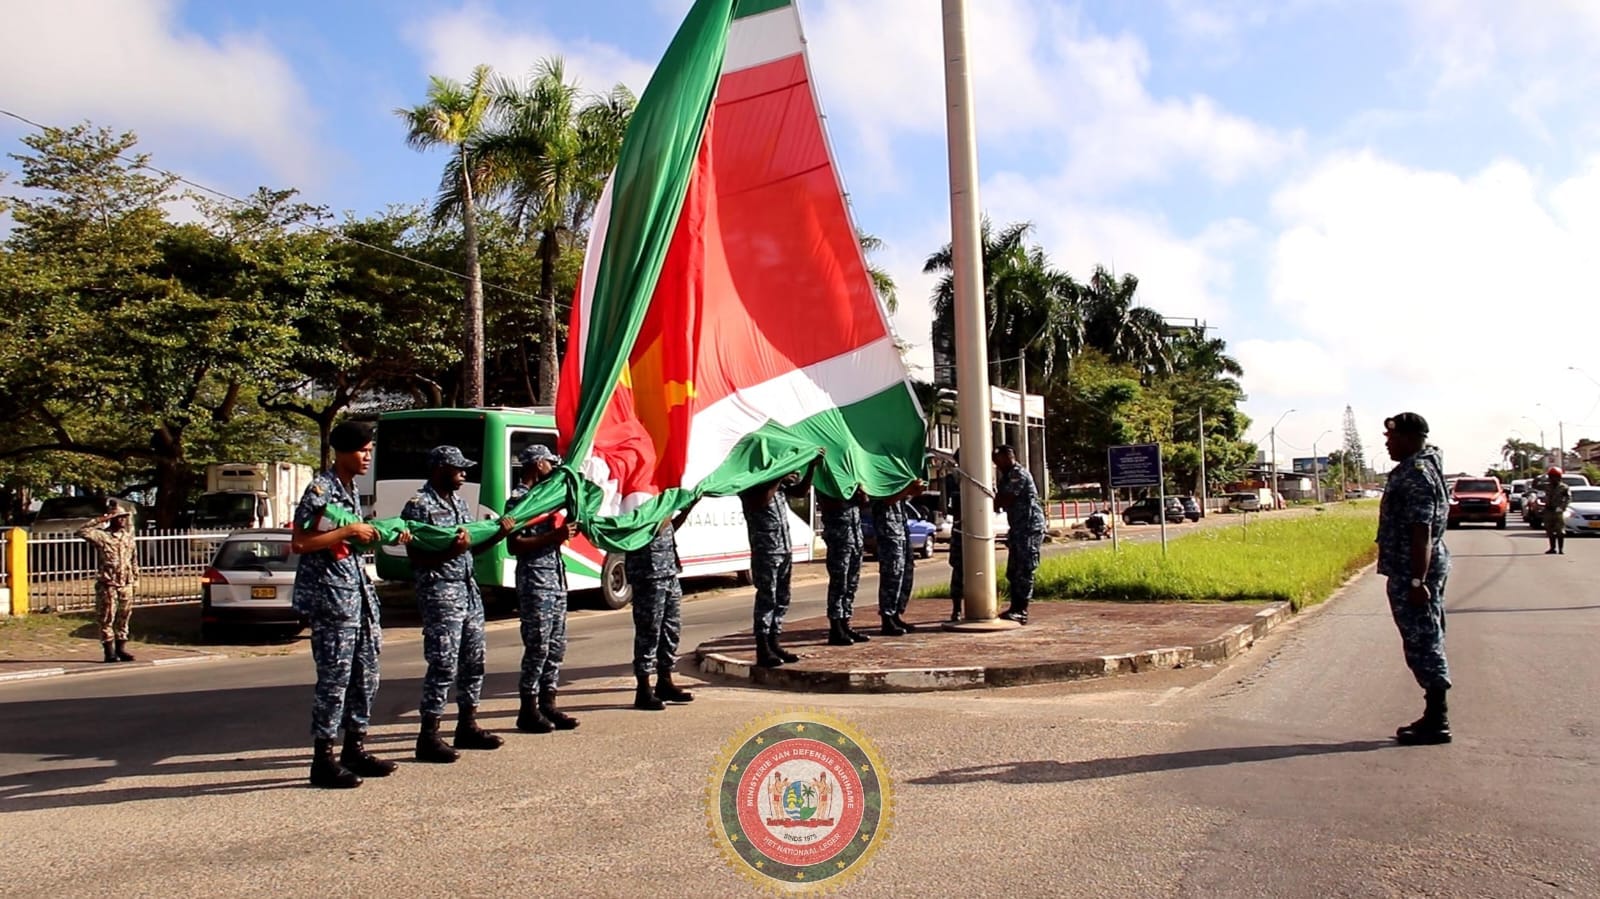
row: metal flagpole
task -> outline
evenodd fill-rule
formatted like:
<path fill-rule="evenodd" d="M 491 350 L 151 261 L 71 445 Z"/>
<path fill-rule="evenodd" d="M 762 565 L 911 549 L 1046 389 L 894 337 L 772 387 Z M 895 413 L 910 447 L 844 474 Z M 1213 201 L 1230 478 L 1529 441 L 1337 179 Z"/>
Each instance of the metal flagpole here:
<path fill-rule="evenodd" d="M 959 429 L 964 467 L 992 482 L 990 401 L 981 268 L 977 160 L 972 89 L 968 69 L 965 0 L 942 0 L 952 234 L 952 257 Z M 991 499 L 969 478 L 962 481 L 963 596 L 965 618 L 973 622 L 997 622 L 994 537 Z"/>

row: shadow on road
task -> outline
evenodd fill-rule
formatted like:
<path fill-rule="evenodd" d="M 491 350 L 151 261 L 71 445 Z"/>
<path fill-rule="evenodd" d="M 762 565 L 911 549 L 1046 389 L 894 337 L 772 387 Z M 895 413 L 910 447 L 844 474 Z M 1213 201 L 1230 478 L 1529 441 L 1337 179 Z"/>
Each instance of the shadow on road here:
<path fill-rule="evenodd" d="M 1192 750 L 1070 762 L 1047 760 L 1010 762 L 953 769 L 925 777 L 910 779 L 909 783 L 927 785 L 954 785 L 987 782 L 1015 784 L 1058 783 L 1140 774 L 1266 761 L 1305 756 L 1374 751 L 1396 746 L 1392 740 L 1367 740 L 1338 743 L 1305 743 Z"/>

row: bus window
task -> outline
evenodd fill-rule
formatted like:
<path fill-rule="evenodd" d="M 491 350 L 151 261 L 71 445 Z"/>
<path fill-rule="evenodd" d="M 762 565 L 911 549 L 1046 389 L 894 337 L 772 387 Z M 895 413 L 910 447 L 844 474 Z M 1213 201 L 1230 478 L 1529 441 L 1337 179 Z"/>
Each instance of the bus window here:
<path fill-rule="evenodd" d="M 462 418 L 417 419 L 403 427 L 379 427 L 376 439 L 374 465 L 375 480 L 422 483 L 429 478 L 428 454 L 435 446 L 450 445 L 457 446 L 469 460 L 481 463 L 465 471 L 468 483 L 480 483 L 482 469 L 485 427 L 482 419 Z"/>
<path fill-rule="evenodd" d="M 539 444 L 546 446 L 553 452 L 558 452 L 556 431 L 543 429 L 507 428 L 509 445 L 508 452 L 510 479 L 507 489 L 508 494 L 511 486 L 520 483 L 522 476 L 522 467 L 519 459 L 522 451 L 530 445 Z"/>

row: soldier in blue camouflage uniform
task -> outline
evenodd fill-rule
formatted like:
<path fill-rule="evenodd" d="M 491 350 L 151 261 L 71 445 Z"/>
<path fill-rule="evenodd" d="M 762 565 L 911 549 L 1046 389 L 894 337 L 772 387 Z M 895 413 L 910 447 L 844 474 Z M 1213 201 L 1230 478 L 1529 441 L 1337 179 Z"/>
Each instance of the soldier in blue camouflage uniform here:
<path fill-rule="evenodd" d="M 458 718 L 453 744 L 458 749 L 497 749 L 504 740 L 480 727 L 475 719 L 485 672 L 485 617 L 481 596 L 473 574 L 473 557 L 509 534 L 515 523 L 508 517 L 502 517 L 498 534 L 473 546 L 466 530 L 458 530 L 455 542 L 437 553 L 411 543 L 408 553 L 413 570 L 416 597 L 423 621 L 424 655 L 428 665 L 424 679 L 420 710 L 422 722 L 416 746 L 416 757 L 424 762 L 452 763 L 460 756 L 439 738 L 439 727 L 451 683 L 456 685 Z M 439 446 L 429 452 L 430 479 L 402 510 L 403 520 L 455 528 L 473 522 L 472 514 L 457 490 L 465 483 L 467 469 L 476 465 L 453 446 Z"/>
<path fill-rule="evenodd" d="M 1004 511 L 1007 517 L 1007 575 L 1009 590 L 1009 606 L 998 617 L 1026 625 L 1033 589 L 1035 572 L 1039 564 L 1045 522 L 1036 486 L 1030 474 L 1017 463 L 1014 450 L 1008 445 L 1001 445 L 994 450 L 993 459 L 997 472 L 997 482 L 994 500 L 995 511 Z"/>
<path fill-rule="evenodd" d="M 826 565 L 829 576 L 827 607 L 830 628 L 828 644 L 842 646 L 870 640 L 868 636 L 853 629 L 851 623 L 863 556 L 861 509 L 867 499 L 858 487 L 850 498 L 841 500 L 819 495 L 818 501 L 823 529 L 822 534 L 827 547 Z"/>
<path fill-rule="evenodd" d="M 370 544 L 379 539 L 375 528 L 362 522 L 336 527 L 324 518 L 324 510 L 335 505 L 359 519 L 363 515 L 353 478 L 368 471 L 371 460 L 371 430 L 364 425 L 347 421 L 332 429 L 329 441 L 336 454 L 333 468 L 316 476 L 303 494 L 293 517 L 292 550 L 299 556 L 293 592 L 293 608 L 310 623 L 312 655 L 317 673 L 311 727 L 315 748 L 309 781 L 318 787 L 345 788 L 360 786 L 362 777 L 384 777 L 395 771 L 395 764 L 372 756 L 363 746 L 379 681 L 379 657 L 382 639 L 379 605 L 355 544 Z M 336 762 L 332 747 L 341 724 L 345 734 L 343 750 Z"/>
<path fill-rule="evenodd" d="M 673 517 L 664 519 L 649 544 L 625 555 L 625 573 L 633 592 L 631 604 L 635 633 L 633 665 L 636 681 L 635 709 L 654 711 L 664 710 L 666 702 L 685 703 L 693 701 L 693 694 L 681 689 L 672 680 L 681 631 L 681 584 L 679 578 L 682 568 L 677 552 L 675 534 L 686 520 L 693 503 Z M 654 689 L 649 682 L 653 672 L 657 679 Z"/>
<path fill-rule="evenodd" d="M 878 590 L 881 633 L 886 636 L 897 636 L 917 630 L 915 626 L 904 620 L 914 580 L 915 559 L 907 528 L 910 511 L 909 497 L 922 493 L 923 485 L 919 479 L 895 496 L 871 500 L 870 509 L 873 518 L 875 549 L 879 564 L 879 585 Z"/>
<path fill-rule="evenodd" d="M 788 494 L 808 491 L 812 469 L 808 468 L 804 476 L 794 473 L 743 491 L 740 496 L 746 521 L 751 557 L 751 572 L 756 591 L 753 614 L 753 629 L 758 666 L 773 667 L 797 661 L 799 657 L 781 647 L 779 639 L 789 604 L 793 548 L 790 536 Z"/>
<path fill-rule="evenodd" d="M 579 721 L 556 708 L 559 672 L 566 648 L 566 623 L 568 607 L 568 584 L 560 546 L 577 534 L 576 525 L 565 520 L 564 511 L 558 510 L 541 517 L 509 538 L 508 548 L 516 558 L 516 583 L 523 650 L 519 688 L 520 702 L 516 728 L 535 734 L 577 728 Z M 534 444 L 523 450 L 518 459 L 522 467 L 522 478 L 509 497 L 508 509 L 549 476 L 560 463 L 560 457 L 544 445 Z"/>
<path fill-rule="evenodd" d="M 1451 684 L 1444 647 L 1445 625 L 1444 592 L 1450 565 L 1449 553 L 1443 542 L 1448 516 L 1448 493 L 1439 450 L 1426 445 L 1428 425 L 1420 415 L 1406 412 L 1385 420 L 1387 450 L 1397 466 L 1389 473 L 1381 505 L 1377 539 L 1379 551 L 1378 573 L 1387 578 L 1387 598 L 1402 641 L 1406 662 L 1427 697 L 1423 717 L 1397 730 L 1395 739 L 1404 744 L 1434 744 L 1451 742 L 1446 696 Z"/>
<path fill-rule="evenodd" d="M 959 471 L 959 450 L 952 456 L 952 465 L 956 468 L 943 479 L 943 492 L 946 502 L 946 513 L 952 520 L 951 542 L 948 560 L 951 569 L 949 590 L 952 603 L 952 609 L 949 621 L 953 623 L 962 621 L 964 617 L 964 554 L 961 512 L 961 475 Z"/>

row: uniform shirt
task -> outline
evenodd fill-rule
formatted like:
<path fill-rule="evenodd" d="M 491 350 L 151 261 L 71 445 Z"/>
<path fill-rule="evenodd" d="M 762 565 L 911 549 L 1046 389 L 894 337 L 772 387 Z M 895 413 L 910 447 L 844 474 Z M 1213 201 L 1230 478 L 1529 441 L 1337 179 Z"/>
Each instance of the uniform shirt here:
<path fill-rule="evenodd" d="M 544 589 L 556 585 L 566 588 L 566 574 L 561 552 L 561 543 L 556 543 L 535 550 L 517 555 L 516 578 L 519 590 L 526 586 Z M 565 516 L 556 511 L 538 518 L 519 532 L 519 536 L 532 537 L 550 533 L 558 527 L 565 527 Z M 507 503 L 507 508 L 511 508 L 531 490 L 527 484 L 519 484 L 513 490 Z"/>
<path fill-rule="evenodd" d="M 1005 508 L 1009 532 L 1018 535 L 1042 533 L 1045 528 L 1043 512 L 1039 502 L 1037 489 L 1030 474 L 1020 466 L 1013 466 L 1000 476 L 995 495 L 1009 494 L 1011 499 Z"/>
<path fill-rule="evenodd" d="M 447 496 L 439 494 L 431 484 L 426 484 L 407 503 L 401 513 L 402 519 L 452 529 L 472 522 L 471 512 L 458 492 L 453 492 Z M 473 582 L 473 554 L 465 552 L 436 567 L 422 567 L 413 565 L 416 585 L 422 587 L 443 582 Z"/>
<path fill-rule="evenodd" d="M 1571 498 L 1571 486 L 1561 480 L 1553 478 L 1546 488 L 1543 510 L 1542 514 L 1553 514 L 1558 521 L 1570 506 Z"/>
<path fill-rule="evenodd" d="M 631 583 L 647 580 L 658 580 L 677 576 L 682 570 L 676 547 L 674 526 L 670 517 L 659 526 L 650 543 L 640 549 L 629 551 L 625 557 L 625 572 Z"/>
<path fill-rule="evenodd" d="M 346 542 L 331 549 L 301 554 L 298 560 L 294 588 L 294 608 L 303 615 L 328 617 L 335 619 L 354 619 L 359 615 L 377 620 L 376 604 L 372 602 L 371 586 L 357 552 Z M 342 508 L 359 520 L 363 515 L 359 497 L 339 480 L 332 470 L 317 475 L 304 492 L 294 514 L 295 526 L 306 532 L 321 532 L 336 529 L 323 513 L 330 505 Z"/>
<path fill-rule="evenodd" d="M 747 529 L 751 542 L 752 551 L 763 551 L 774 554 L 788 553 L 792 551 L 789 529 L 787 496 L 785 490 L 779 487 L 769 503 L 753 511 L 746 509 Z"/>
<path fill-rule="evenodd" d="M 137 575 L 135 534 L 132 528 L 124 528 L 114 532 L 96 525 L 90 525 L 78 530 L 75 534 L 94 545 L 99 550 L 98 581 L 110 587 L 133 587 L 137 581 Z"/>
<path fill-rule="evenodd" d="M 1437 449 L 1426 447 L 1412 456 L 1399 462 L 1389 474 L 1381 504 L 1377 540 L 1379 550 L 1378 574 L 1391 577 L 1412 577 L 1411 556 L 1411 527 L 1416 524 L 1427 525 L 1432 545 L 1433 561 L 1428 575 L 1432 576 L 1448 571 L 1448 552 L 1443 543 L 1448 513 L 1448 493 L 1442 473 L 1442 460 Z"/>
<path fill-rule="evenodd" d="M 834 541 L 842 541 L 842 545 L 860 546 L 861 522 L 860 506 L 853 502 L 836 500 L 826 497 L 819 497 L 819 506 L 824 539 L 830 543 L 830 549 Z"/>
<path fill-rule="evenodd" d="M 907 503 L 900 501 L 873 500 L 870 507 L 873 520 L 875 540 L 881 544 L 886 541 L 893 542 L 903 542 L 907 540 Z"/>

